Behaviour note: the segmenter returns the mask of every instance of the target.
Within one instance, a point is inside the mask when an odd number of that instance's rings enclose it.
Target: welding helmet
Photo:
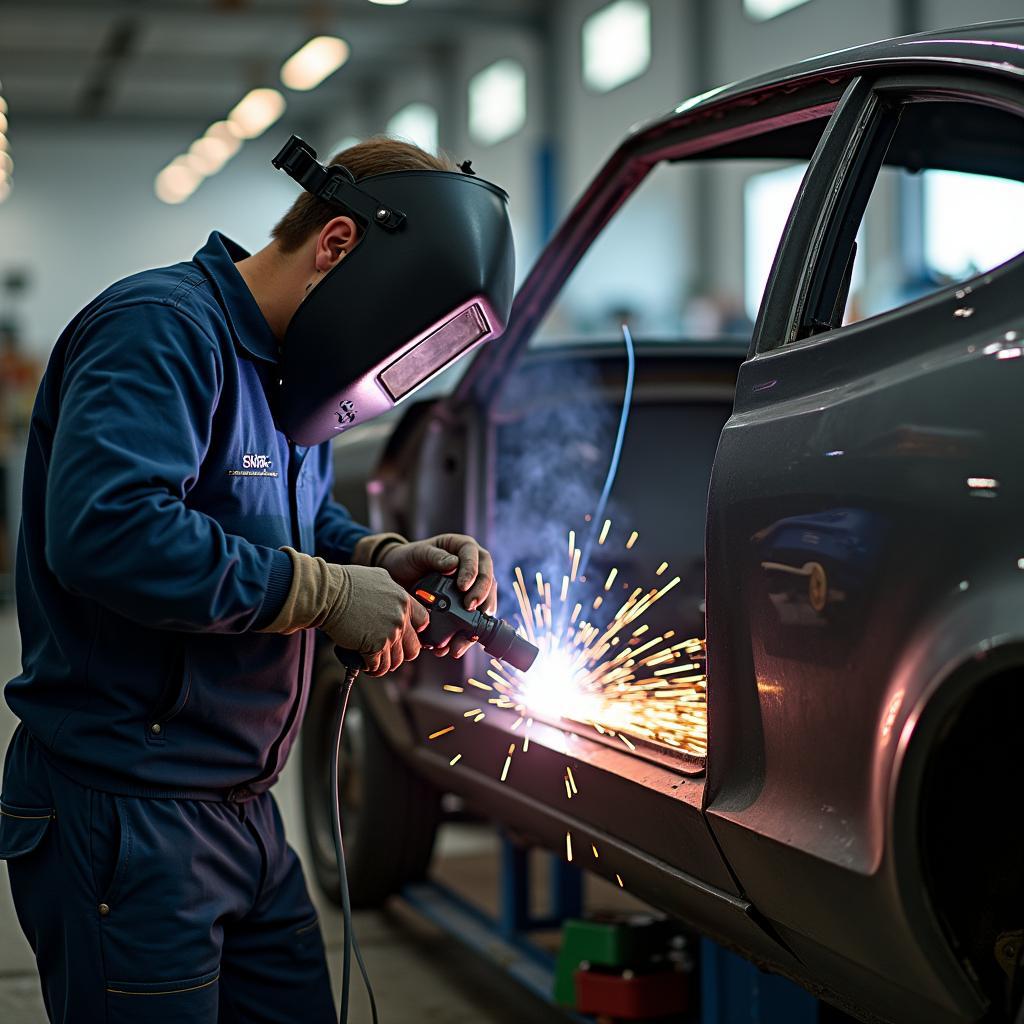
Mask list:
[[[479,344],[502,334],[508,319],[514,283],[514,250],[505,191],[469,171],[412,170],[383,173],[356,180],[344,165],[320,165],[312,148],[294,135],[272,161],[308,191],[359,222],[361,240],[304,299],[289,324],[284,338],[275,413],[280,430],[299,445],[315,445],[385,412]]]

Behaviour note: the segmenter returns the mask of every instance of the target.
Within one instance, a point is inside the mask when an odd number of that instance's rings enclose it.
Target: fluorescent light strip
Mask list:
[[[186,200],[195,190],[202,180],[202,175],[187,163],[183,157],[179,157],[165,168],[157,175],[155,183],[155,191],[158,198],[169,204],[177,204]]]
[[[231,111],[228,116],[228,122],[242,139],[253,139],[258,137],[282,116],[286,106],[286,102],[283,96],[278,90],[270,88],[258,88],[250,91]]]
[[[13,160],[9,152],[9,141],[6,134],[8,127],[7,111],[8,107],[6,99],[0,95],[0,204],[11,194],[12,186],[11,176],[13,172]]]
[[[339,69],[347,60],[350,54],[349,44],[339,37],[327,36],[317,36],[309,41],[285,61],[281,69],[281,80],[288,88],[299,91],[307,91],[314,88]]]
[[[253,89],[232,109],[228,119],[214,122],[203,136],[193,142],[186,153],[177,157],[157,175],[154,185],[154,192],[160,200],[169,204],[178,204],[188,199],[204,179],[218,172],[239,150],[244,140],[258,137],[282,115],[286,105],[284,97],[276,89]]]

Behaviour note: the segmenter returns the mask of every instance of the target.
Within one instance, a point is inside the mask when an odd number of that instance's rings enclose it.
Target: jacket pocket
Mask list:
[[[39,846],[54,816],[54,810],[49,807],[24,807],[0,800],[0,860],[10,860],[30,853]]]
[[[188,702],[192,687],[192,670],[187,654],[183,651],[163,697],[159,704],[150,715],[146,723],[147,742],[159,744],[165,740],[165,729],[168,723],[181,713]]]

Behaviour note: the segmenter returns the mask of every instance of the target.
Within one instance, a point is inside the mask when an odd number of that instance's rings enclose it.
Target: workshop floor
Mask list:
[[[480,961],[455,940],[442,935],[397,900],[385,912],[356,914],[355,925],[375,990],[383,1024],[468,1024],[472,1022],[555,1024],[565,1018],[520,989],[497,969]],[[0,1018],[5,1024],[41,1024],[45,1019],[30,950],[16,923],[4,866],[0,868]],[[492,907],[497,891],[497,843],[492,830],[482,825],[445,826],[436,863],[437,875],[483,905]],[[0,686],[19,671],[19,642],[14,612],[8,607],[0,609]],[[295,774],[288,772],[278,788],[277,796],[294,845],[303,852]],[[625,894],[598,878],[587,878],[587,905],[606,907],[640,906]],[[339,911],[319,901],[332,972],[339,963],[342,930]],[[357,978],[353,983],[353,1024],[370,1020],[365,996]],[[0,751],[4,750],[17,721],[0,698]]]

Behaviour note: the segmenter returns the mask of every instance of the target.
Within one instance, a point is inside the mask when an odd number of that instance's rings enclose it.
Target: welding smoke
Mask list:
[[[567,355],[565,351],[537,356],[523,363],[506,382],[494,412],[496,439],[493,528],[490,537],[499,581],[509,581],[516,564],[540,571],[557,586],[567,569],[566,540],[569,528],[576,530],[582,544],[591,525],[583,517],[596,509],[615,442],[622,395],[622,379],[619,367],[609,361]],[[629,527],[629,513],[612,492],[605,515],[614,519],[617,530]],[[596,550],[592,556],[591,577],[596,578],[603,570],[603,554]],[[514,611],[514,599],[506,586],[502,596],[505,613]]]

